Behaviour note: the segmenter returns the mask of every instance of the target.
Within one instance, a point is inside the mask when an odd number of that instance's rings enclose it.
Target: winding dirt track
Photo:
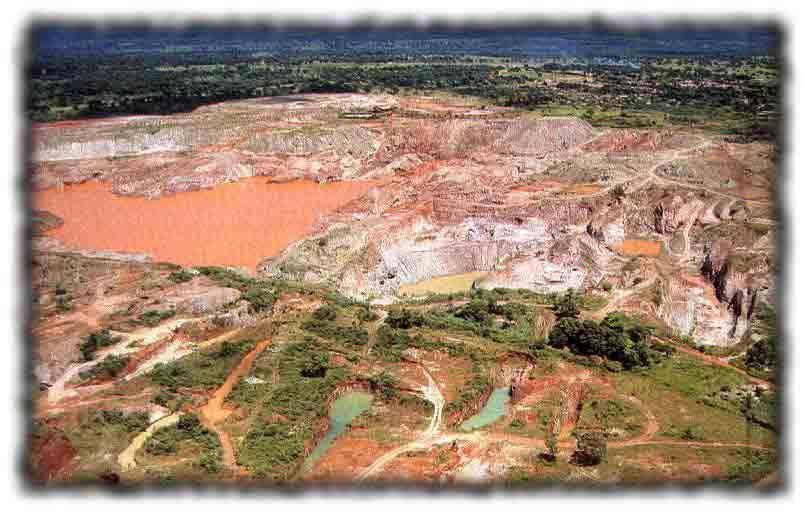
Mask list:
[[[117,380],[95,385],[69,388],[70,382],[82,372],[93,367],[110,355],[124,356],[138,351],[130,346],[136,341],[146,346],[153,344],[171,334],[183,323],[184,319],[174,319],[156,327],[140,329],[130,333],[112,331],[111,335],[123,338],[116,344],[99,350],[94,359],[86,362],[71,365],[48,389],[47,400],[48,404],[54,404],[68,397],[78,397],[88,394],[92,394],[114,385]]]
[[[427,429],[422,432],[414,441],[396,448],[384,454],[358,475],[358,481],[363,481],[380,472],[383,467],[403,453],[418,449],[425,448],[436,443],[447,441],[445,438],[437,435],[440,428],[443,409],[445,400],[435,381],[422,364],[420,366],[428,380],[428,385],[421,388],[422,397],[433,404],[434,411]]]
[[[615,291],[615,297],[611,300],[603,307],[593,313],[590,317],[597,320],[603,319],[608,313],[614,311],[621,303],[634,294],[651,285],[656,281],[657,275],[653,274],[650,279],[648,279],[632,287],[625,289],[619,289]]]
[[[180,417],[180,413],[174,413],[159,419],[153,423],[144,431],[135,437],[126,449],[119,454],[118,461],[123,470],[131,470],[137,466],[135,458],[137,452],[142,448],[145,443],[157,430],[176,424]]]
[[[774,383],[751,375],[744,370],[729,363],[728,361],[712,355],[708,355],[685,345],[667,340],[661,342],[669,343],[679,351],[699,359],[709,364],[718,366],[728,368],[747,378],[753,384],[766,389],[775,389]]]
[[[270,345],[271,340],[267,339],[259,342],[250,352],[246,354],[229,374],[224,382],[214,393],[204,406],[199,409],[200,418],[204,426],[213,431],[218,435],[222,448],[224,465],[235,473],[241,473],[245,470],[237,464],[234,449],[230,437],[218,424],[224,421],[233,411],[224,407],[224,400],[242,377],[248,373],[258,355]]]
[[[377,474],[390,462],[404,453],[456,441],[463,441],[486,444],[492,442],[503,442],[524,447],[545,449],[546,445],[543,439],[531,438],[503,433],[490,433],[479,431],[468,433],[439,433],[441,412],[444,402],[443,397],[431,375],[421,366],[428,379],[428,386],[422,388],[422,393],[425,398],[434,404],[435,411],[428,427],[416,440],[396,448],[384,454],[358,475],[358,481],[364,481]],[[638,436],[627,440],[608,442],[608,448],[614,449],[645,445],[674,445],[690,447],[715,448],[748,448],[761,451],[771,451],[775,448],[762,445],[746,443],[708,442],[662,439],[654,438],[660,428],[660,424],[651,410],[640,400],[632,395],[623,397],[637,407],[645,418],[645,426]],[[575,449],[575,441],[564,438],[557,443],[560,449],[567,451]]]

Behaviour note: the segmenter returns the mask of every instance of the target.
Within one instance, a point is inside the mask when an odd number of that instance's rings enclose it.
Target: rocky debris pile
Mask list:
[[[179,286],[162,298],[162,301],[180,313],[199,314],[205,314],[210,313],[228,304],[235,302],[240,299],[242,293],[238,289],[215,287],[202,287],[194,285],[195,281]]]
[[[682,198],[679,194],[669,195],[658,202],[654,209],[654,225],[655,231],[659,234],[672,234],[680,225],[689,225],[693,223],[697,220],[697,213],[704,206],[704,202],[699,199],[692,194],[689,194]]]
[[[619,204],[605,207],[599,212],[595,214],[594,218],[588,223],[586,232],[595,240],[609,247],[613,247],[622,242],[625,238],[624,208]]]
[[[514,120],[507,123],[500,137],[494,142],[493,147],[496,152],[503,154],[509,153],[539,155],[569,150],[589,140],[594,135],[594,130],[588,122],[575,118],[545,118],[536,120]]]
[[[748,144],[734,144],[715,142],[693,152],[682,160],[668,163],[657,169],[657,175],[691,184],[698,184],[714,190],[720,190],[749,198],[753,197],[769,199],[775,177],[775,170],[772,155],[772,146],[758,143]]]
[[[256,325],[258,317],[252,313],[249,303],[244,300],[238,303],[234,306],[218,312],[214,315],[211,321],[215,326],[223,328],[239,328]]]
[[[730,198],[723,198],[715,197],[709,201],[701,211],[699,220],[702,225],[712,225],[721,223],[723,221],[733,220],[742,221],[750,217],[750,211],[745,202]]]
[[[657,307],[657,316],[679,334],[689,336],[702,344],[729,345],[740,339],[747,329],[749,318],[735,314],[729,306],[720,302],[711,292],[707,292],[705,284],[692,277],[682,274],[666,275],[660,282],[660,302]]]

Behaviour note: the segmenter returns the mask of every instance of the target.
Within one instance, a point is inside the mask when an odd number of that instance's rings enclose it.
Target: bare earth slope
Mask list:
[[[585,367],[557,353],[541,359],[513,341],[486,338],[475,331],[421,325],[387,334],[385,318],[402,306],[445,315],[468,302],[465,295],[416,302],[428,293],[503,288],[535,291],[529,294],[499,294],[501,304],[521,296],[535,335],[544,337],[556,319],[541,294],[577,289],[600,306],[583,310],[583,318],[600,319],[610,312],[625,311],[658,326],[664,340],[687,336],[698,343],[734,348],[745,344],[762,302],[774,303],[777,229],[773,201],[776,147],[766,143],[737,144],[703,131],[602,129],[576,118],[548,117],[459,98],[325,94],[233,102],[207,106],[188,114],[57,123],[35,126],[32,170],[36,210],[33,249],[35,417],[37,424],[33,462],[41,479],[96,478],[134,482],[167,478],[258,479],[490,481],[524,467],[531,477],[620,481],[636,473],[689,479],[726,478],[726,463],[738,463],[745,452],[771,453],[775,429],[746,422],[738,400],[775,389],[770,383],[735,370],[728,360],[683,348],[648,375],[609,371],[599,362]],[[598,401],[616,402],[618,424],[606,427],[614,462],[598,470],[568,466],[573,432],[588,426]],[[299,470],[328,429],[328,412],[336,397],[352,392],[372,392],[373,402],[342,431],[308,473]],[[459,428],[499,387],[511,390],[500,420],[482,431],[460,432]],[[534,461],[552,433],[558,438],[557,466]],[[656,457],[684,449],[683,474],[653,473],[673,465]],[[494,328],[520,328],[502,313],[492,317]],[[396,396],[383,392],[383,377],[393,380]],[[172,223],[168,210],[191,221]],[[84,193],[80,209],[71,198]]]
[[[278,254],[268,247],[258,270],[266,275],[332,283],[347,295],[363,299],[389,299],[402,286],[445,275],[488,272],[480,287],[519,287],[543,291],[590,288],[608,280],[625,305],[629,294],[643,291],[663,298],[653,300],[650,312],[679,332],[706,343],[729,344],[745,333],[756,299],[772,300],[775,226],[770,199],[774,182],[773,147],[766,144],[733,144],[704,133],[663,130],[597,130],[581,119],[545,118],[494,107],[480,108],[434,99],[349,94],[304,96],[217,104],[187,114],[167,117],[143,117],[44,125],[35,128],[34,185],[41,188],[95,180],[111,183],[114,193],[154,198],[260,175],[276,180],[373,180],[380,185],[338,210],[320,215],[309,237],[297,241]],[[631,289],[636,281],[652,280],[652,289]]]

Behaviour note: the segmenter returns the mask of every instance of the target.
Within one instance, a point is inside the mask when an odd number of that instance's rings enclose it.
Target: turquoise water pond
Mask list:
[[[510,402],[510,389],[507,387],[494,389],[483,408],[475,415],[463,422],[460,427],[461,431],[469,432],[486,426],[494,422],[504,416],[507,404]]]
[[[329,427],[325,435],[312,451],[305,461],[303,470],[307,471],[312,468],[316,461],[322,457],[331,446],[337,437],[341,435],[349,424],[358,416],[370,408],[373,398],[371,394],[364,392],[346,392],[334,401],[331,405],[329,414],[330,422]]]

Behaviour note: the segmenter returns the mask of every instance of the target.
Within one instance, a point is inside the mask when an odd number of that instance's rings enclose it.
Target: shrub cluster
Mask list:
[[[120,337],[112,336],[110,331],[107,329],[93,331],[86,337],[82,341],[80,348],[84,360],[88,361],[93,359],[96,351],[101,348],[115,344],[121,340]]]
[[[149,327],[154,327],[164,320],[173,317],[177,313],[172,309],[163,311],[155,310],[148,310],[139,315],[138,321],[139,323]]]
[[[195,415],[189,414],[181,416],[174,427],[163,428],[156,431],[146,444],[145,448],[148,453],[155,455],[161,455],[176,454],[181,443],[190,441],[200,445],[203,451],[197,464],[203,469],[211,473],[219,472],[222,467],[222,449],[217,435],[201,425],[199,418]]]
[[[129,361],[129,357],[125,356],[109,355],[88,370],[79,373],[79,377],[82,379],[88,379],[100,376],[115,377],[126,367]]]
[[[552,329],[547,344],[557,349],[567,348],[574,354],[586,356],[597,356],[604,357],[611,361],[619,362],[626,370],[638,366],[649,366],[652,361],[651,351],[647,343],[648,338],[652,333],[652,329],[621,313],[610,313],[602,321],[582,320],[566,317],[558,321]]]

